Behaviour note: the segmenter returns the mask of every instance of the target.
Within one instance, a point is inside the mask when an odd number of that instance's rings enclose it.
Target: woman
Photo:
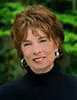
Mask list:
[[[19,80],[17,80],[13,82],[6,85],[3,85],[0,89],[0,96],[2,99],[2,100],[6,99],[11,100],[9,99],[18,100],[20,99],[25,100],[77,100],[77,82],[75,78],[68,76],[64,75],[61,71],[58,62],[63,55],[62,54],[62,48],[64,40],[64,35],[62,25],[58,20],[54,14],[49,10],[45,7],[41,5],[33,5],[16,16],[16,18],[13,25],[12,32],[12,38],[14,42],[15,46],[15,47],[17,50],[18,55],[20,58],[24,68],[27,70],[27,74]]]

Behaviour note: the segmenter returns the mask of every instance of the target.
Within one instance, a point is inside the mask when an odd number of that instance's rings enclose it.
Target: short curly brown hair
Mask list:
[[[20,57],[22,58],[21,48],[20,46],[22,41],[25,36],[25,38],[27,37],[28,29],[32,29],[32,31],[36,31],[34,30],[39,29],[42,31],[46,34],[47,34],[48,38],[52,37],[54,41],[58,40],[59,44],[59,49],[62,50],[62,46],[64,41],[64,32],[63,27],[62,25],[53,12],[46,7],[42,5],[33,5],[31,6],[30,6],[26,9],[20,13],[16,15],[15,21],[14,21],[12,29],[12,38],[14,42],[16,48]]]

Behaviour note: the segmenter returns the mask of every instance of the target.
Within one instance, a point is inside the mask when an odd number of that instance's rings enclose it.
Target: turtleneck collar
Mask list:
[[[29,66],[27,70],[28,71],[26,75],[27,75],[29,79],[36,81],[43,80],[41,81],[52,79],[52,78],[60,75],[61,74],[61,70],[59,65],[55,64],[54,64],[53,68],[48,72],[47,73],[39,74],[34,73],[30,68]]]

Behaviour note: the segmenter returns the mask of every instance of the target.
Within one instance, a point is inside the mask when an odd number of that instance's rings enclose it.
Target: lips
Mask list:
[[[38,62],[42,62],[43,61],[45,57],[36,57],[38,58],[34,58],[33,61]]]

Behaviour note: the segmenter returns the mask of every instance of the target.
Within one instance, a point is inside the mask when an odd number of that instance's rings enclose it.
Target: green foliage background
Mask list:
[[[37,0],[27,0],[26,2],[23,0],[22,0],[21,4],[20,2],[16,2],[12,1],[13,2],[7,2],[3,3],[3,1],[0,5],[0,84],[3,84],[9,81],[18,78],[16,77],[20,77],[24,74],[24,70],[20,67],[20,64],[17,57],[16,50],[12,47],[12,43],[10,35],[11,30],[11,26],[15,17],[16,14],[23,10],[24,6],[30,5],[34,3],[43,4],[49,7],[51,9],[52,7],[59,20],[63,23],[64,27],[65,40],[64,41],[64,50],[66,55],[65,56],[65,60],[62,62],[64,66],[63,69],[66,73],[71,74],[77,75],[77,11],[72,12],[70,9],[71,9],[71,8],[64,11],[64,8],[63,10],[63,14],[60,10],[58,11],[54,9],[55,7],[55,3],[53,1],[54,5],[54,6],[50,5],[49,1],[51,0],[38,0],[38,2],[35,1]],[[22,4],[26,3],[25,4],[25,5]]]

